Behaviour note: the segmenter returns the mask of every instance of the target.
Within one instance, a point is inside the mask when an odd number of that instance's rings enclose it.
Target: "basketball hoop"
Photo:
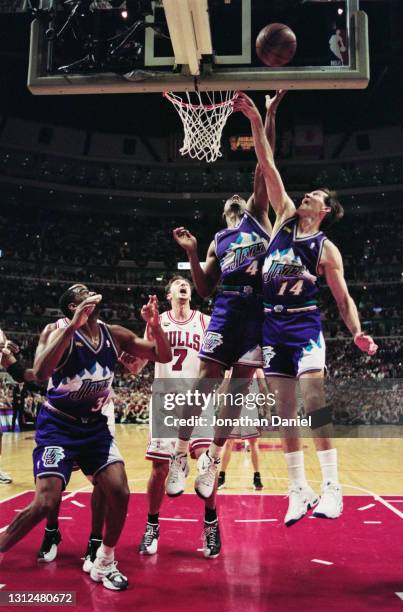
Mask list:
[[[233,103],[237,96],[237,92],[229,91],[221,92],[186,92],[181,96],[172,92],[164,92],[163,94],[175,107],[182,121],[184,129],[184,138],[183,145],[180,150],[181,155],[188,155],[192,158],[214,162],[217,158],[222,156],[221,147],[221,140],[222,132],[228,118],[233,111]],[[192,103],[191,93],[195,97]]]

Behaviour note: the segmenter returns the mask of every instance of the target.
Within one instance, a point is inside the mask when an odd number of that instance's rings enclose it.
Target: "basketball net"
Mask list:
[[[233,111],[233,103],[237,96],[237,92],[229,91],[222,92],[186,92],[181,96],[172,92],[164,92],[164,96],[174,105],[182,121],[184,129],[184,138],[183,145],[180,149],[181,155],[188,155],[192,158],[214,162],[217,158],[222,156],[221,147],[222,132],[228,118]]]

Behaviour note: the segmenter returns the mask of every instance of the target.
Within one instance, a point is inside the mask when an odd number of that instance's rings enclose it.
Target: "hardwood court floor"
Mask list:
[[[364,439],[335,439],[338,450],[341,483],[345,495],[356,495],[375,494],[384,496],[393,495],[403,495],[403,471],[402,467],[403,447],[403,440],[399,438],[378,438]],[[20,434],[4,433],[1,468],[13,477],[13,484],[0,486],[0,500],[33,488],[31,452],[34,446],[34,432],[24,432]],[[145,492],[151,464],[143,458],[147,444],[148,428],[131,425],[117,425],[116,430],[117,443],[125,460],[131,491],[138,493]],[[262,479],[265,487],[262,493],[285,494],[287,487],[287,477],[285,464],[279,440],[261,438],[259,442],[261,449],[260,459]],[[250,453],[240,449],[242,445],[238,445],[239,449],[234,451],[227,473],[225,494],[247,494],[253,492],[252,481],[253,471],[250,459]],[[307,479],[311,482],[313,487],[317,489],[321,480],[320,472],[312,441],[305,439],[305,462]],[[70,491],[80,489],[89,491],[92,487],[80,472],[74,472],[68,488]],[[187,492],[193,492],[193,479],[195,472],[195,462],[191,460],[191,471],[188,481]]]

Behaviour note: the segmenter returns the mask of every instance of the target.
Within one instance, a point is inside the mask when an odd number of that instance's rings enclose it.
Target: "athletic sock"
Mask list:
[[[97,552],[97,557],[104,557],[108,559],[109,560],[113,560],[115,547],[111,547],[107,546],[102,543],[99,548]]]
[[[159,523],[159,513],[152,514],[148,513],[148,517],[147,522],[150,524],[154,525],[158,525]]]
[[[208,454],[210,458],[215,459],[220,459],[223,450],[223,446],[219,446],[212,442],[209,447],[207,451]]]
[[[189,441],[178,439],[177,438],[175,445],[175,454],[186,454],[188,453],[189,445]]]
[[[51,525],[46,525],[45,529],[48,531],[56,531],[58,528],[58,522],[55,523]]]
[[[217,519],[217,513],[215,507],[214,509],[208,508],[206,506],[205,511],[205,519],[204,519],[206,523],[211,523],[216,521]]]
[[[331,481],[333,483],[338,484],[338,475],[337,452],[337,448],[327,450],[323,451],[317,451],[317,454],[321,469],[323,480],[325,482]]]
[[[302,450],[289,453],[285,453],[285,459],[287,464],[289,481],[290,487],[296,486],[301,487],[307,486],[304,467],[304,455]]]
[[[90,535],[90,540],[98,540],[102,541],[102,534],[92,532]]]

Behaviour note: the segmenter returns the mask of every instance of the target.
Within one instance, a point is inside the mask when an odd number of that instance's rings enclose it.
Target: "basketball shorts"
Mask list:
[[[325,370],[325,346],[319,310],[297,313],[266,313],[263,326],[263,343],[262,348],[264,373],[269,376],[299,377],[302,373]]]
[[[112,436],[105,417],[91,423],[82,424],[78,422],[71,422],[52,413],[42,406],[37,419],[36,446],[33,452],[33,470],[35,479],[50,476],[59,476],[63,481],[65,489],[70,479],[74,464],[77,463],[80,468],[85,475],[95,477],[99,472],[112,463],[123,462],[122,457]]]
[[[218,294],[216,298],[213,311],[209,325],[204,336],[199,356],[200,360],[210,360],[221,364],[228,369],[236,364],[254,367],[261,367],[262,363],[261,344],[261,331],[263,319],[263,306],[261,298],[255,295],[234,295]]]

